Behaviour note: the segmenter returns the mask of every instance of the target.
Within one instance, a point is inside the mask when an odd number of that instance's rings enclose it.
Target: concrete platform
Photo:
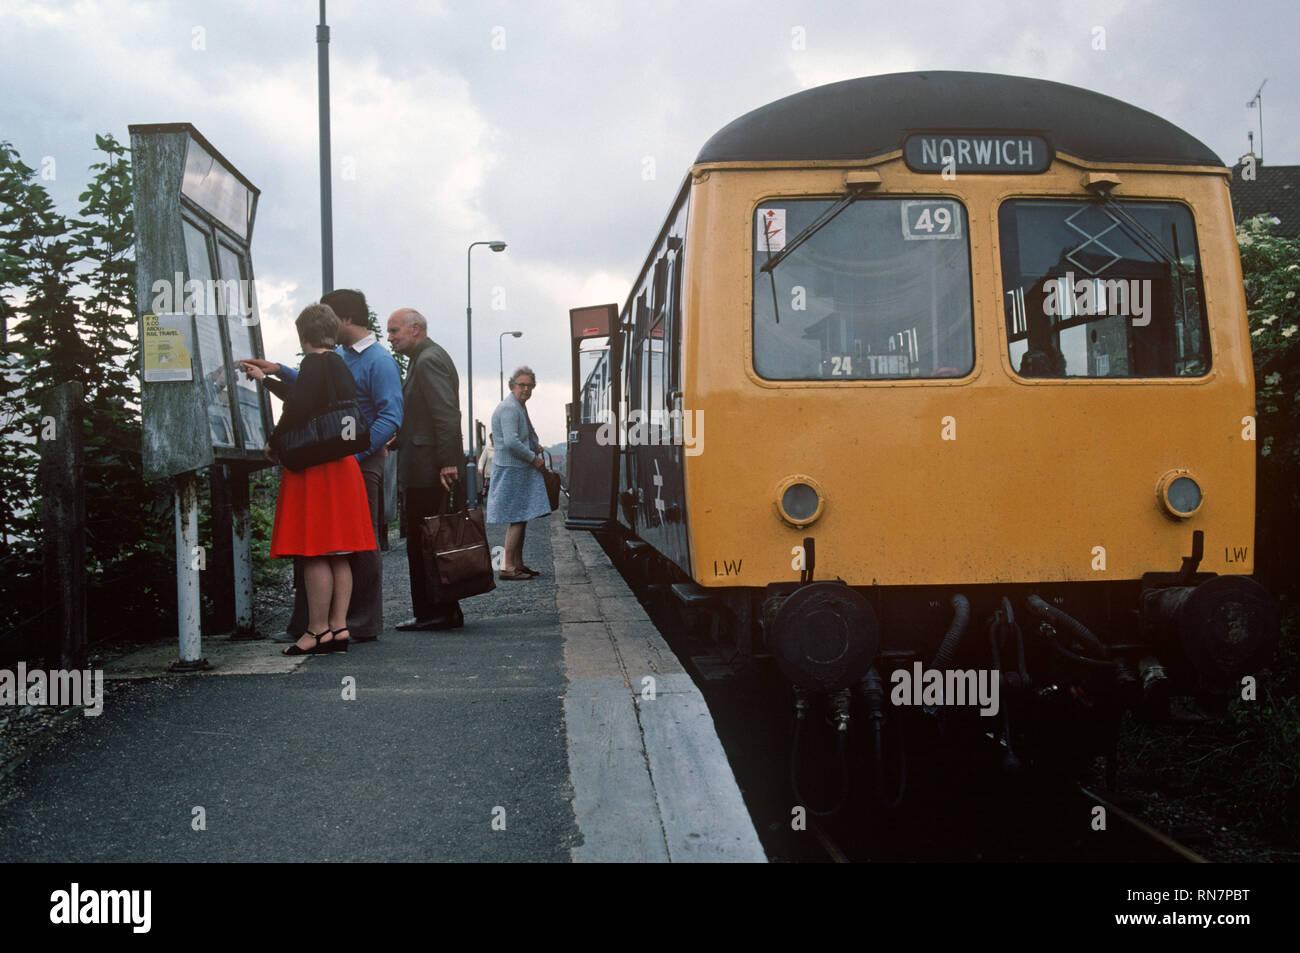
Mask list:
[[[524,558],[544,576],[527,582],[500,582],[496,591],[464,601],[465,628],[441,633],[399,632],[392,627],[410,615],[405,549],[400,540],[384,555],[386,628],[379,641],[327,656],[283,657],[280,643],[204,639],[202,654],[214,667],[200,673],[170,674],[174,642],[147,647],[107,665],[103,715],[62,720],[57,736],[0,777],[0,862],[225,861],[458,861],[629,862],[765,860],[702,697],[589,534],[566,532],[560,514],[530,524]],[[264,633],[284,627],[287,607],[255,622]],[[492,543],[501,544],[505,527],[488,527]]]
[[[571,851],[575,861],[721,861],[762,862],[766,860],[702,696],[621,578],[614,573],[603,550],[589,533],[569,533],[557,518],[551,531],[558,585],[557,600],[565,640],[564,661],[569,684],[565,704],[569,762],[574,791],[573,809],[584,843]]]

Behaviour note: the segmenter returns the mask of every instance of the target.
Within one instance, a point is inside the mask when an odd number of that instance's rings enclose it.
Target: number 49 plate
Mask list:
[[[961,237],[961,211],[957,202],[942,200],[909,200],[901,203],[903,237],[908,240],[937,239],[957,239]]]

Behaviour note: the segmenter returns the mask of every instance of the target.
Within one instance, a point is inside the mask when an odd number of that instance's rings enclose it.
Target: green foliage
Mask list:
[[[1122,758],[1130,770],[1156,778],[1173,793],[1199,801],[1204,808],[1227,819],[1244,821],[1264,835],[1291,846],[1300,846],[1300,613],[1293,604],[1285,611],[1281,644],[1272,664],[1256,676],[1256,699],[1233,699],[1222,722],[1192,725],[1169,723],[1130,726],[1121,741]]]
[[[31,654],[39,645],[42,592],[37,441],[39,403],[49,388],[72,380],[84,385],[84,422],[87,600],[91,639],[167,630],[174,619],[175,594],[170,490],[166,484],[147,485],[142,479],[139,398],[130,328],[135,325],[134,272],[130,166],[124,148],[111,136],[95,137],[105,160],[91,166],[93,178],[81,196],[80,219],[61,216],[33,172],[7,143],[0,143],[0,308],[5,311],[4,366],[9,373],[0,373],[0,521],[6,544],[0,551],[0,655]]]
[[[281,581],[288,562],[283,559],[272,559],[269,554],[279,485],[280,468],[274,467],[259,471],[250,477],[250,515],[252,527],[253,573],[255,585],[260,586],[277,584]]]
[[[133,215],[128,151],[111,136],[96,136],[96,145],[105,159],[90,166],[95,176],[79,198],[83,204],[71,238],[83,264],[82,281],[88,292],[80,304],[86,347],[93,356],[86,371],[87,395],[84,435],[87,460],[94,463],[86,469],[87,561],[99,571],[90,575],[87,598],[90,617],[99,621],[99,635],[162,630],[174,611],[174,558],[172,498],[167,483],[146,483],[142,478],[141,427],[134,344],[129,333],[136,321]],[[128,578],[138,584],[121,585]]]
[[[1297,593],[1296,565],[1300,564],[1300,540],[1293,528],[1300,524],[1300,309],[1300,239],[1275,236],[1271,222],[1263,215],[1244,223],[1237,232],[1241,256],[1255,368],[1258,458],[1257,475],[1257,574],[1272,591]]]
[[[6,655],[23,653],[35,644],[40,630],[40,589],[41,554],[37,546],[38,514],[33,504],[38,460],[30,380],[35,344],[17,332],[25,312],[37,270],[33,259],[40,196],[44,193],[34,182],[34,170],[24,164],[9,143],[0,141],[0,315],[3,319],[3,353],[0,357],[0,652]]]
[[[1164,784],[1187,796],[1201,798],[1207,807],[1247,821],[1267,835],[1300,848],[1300,607],[1296,568],[1300,556],[1295,529],[1300,523],[1300,238],[1278,237],[1268,216],[1258,216],[1237,229],[1248,312],[1256,385],[1257,465],[1256,516],[1257,577],[1282,600],[1283,632],[1279,649],[1268,667],[1257,675],[1257,699],[1233,699],[1221,724],[1193,726],[1161,725],[1135,726],[1124,738],[1126,762],[1158,775]]]

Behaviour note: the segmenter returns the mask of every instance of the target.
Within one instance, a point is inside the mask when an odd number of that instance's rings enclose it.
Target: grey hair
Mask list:
[[[523,376],[527,376],[532,378],[535,384],[537,379],[536,375],[530,367],[525,365],[517,368],[513,371],[508,381],[510,387],[515,386],[518,377]]]
[[[427,335],[428,324],[426,318],[416,310],[412,309],[406,309],[405,318],[405,323],[409,326],[413,325],[419,328],[423,332]]]

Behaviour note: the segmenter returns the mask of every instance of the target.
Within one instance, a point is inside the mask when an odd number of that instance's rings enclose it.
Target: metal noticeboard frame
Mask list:
[[[142,411],[144,430],[143,460],[146,479],[172,477],[218,463],[235,464],[253,471],[268,465],[261,448],[272,427],[269,398],[262,388],[251,388],[234,366],[239,357],[264,357],[250,245],[260,191],[189,123],[130,125],[134,169],[133,184],[137,255],[137,299],[140,304]],[[157,316],[159,329],[178,329],[192,362],[188,379],[174,366],[167,375],[145,363],[159,354],[144,347],[152,340],[150,315]],[[190,332],[186,338],[182,323],[170,315],[190,317]]]
[[[183,672],[210,667],[201,657],[199,581],[203,569],[218,583],[214,592],[233,591],[233,607],[217,607],[217,619],[233,617],[233,638],[257,638],[252,616],[251,532],[248,483],[251,472],[270,466],[262,448],[272,429],[269,395],[236,371],[239,358],[264,357],[251,254],[251,238],[260,191],[190,123],[130,124],[136,252],[136,288],[139,313],[143,475],[147,479],[174,479],[179,657],[173,668]],[[230,542],[198,539],[198,470],[210,468],[213,513],[229,511]]]

